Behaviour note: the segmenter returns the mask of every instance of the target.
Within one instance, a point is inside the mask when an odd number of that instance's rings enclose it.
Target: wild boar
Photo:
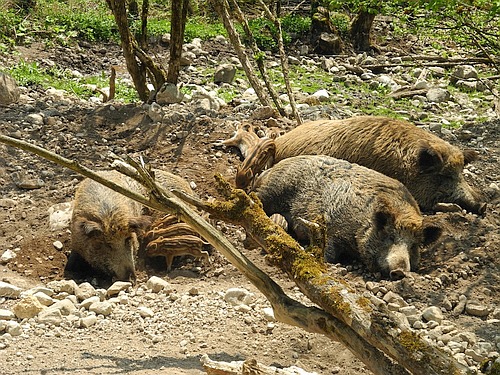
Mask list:
[[[464,166],[478,157],[473,150],[461,150],[429,132],[419,128],[408,122],[384,117],[368,116],[360,116],[342,120],[322,120],[305,123],[276,139],[275,162],[297,155],[327,155],[359,164],[401,181],[409,190],[424,211],[431,211],[439,203],[455,203],[467,210],[482,215],[486,210],[486,205],[482,200],[481,195],[466,182],[462,174]]]
[[[64,271],[72,273],[85,273],[94,272],[106,278],[135,282],[135,259],[140,245],[139,241],[152,220],[149,212],[140,204],[90,179],[85,179],[78,186],[75,195],[74,208],[72,216],[71,231],[72,250]],[[100,175],[132,191],[144,194],[144,188],[134,180],[116,171],[102,171]],[[179,177],[164,171],[155,170],[156,180],[166,188],[177,188],[191,193],[189,185],[186,181]]]
[[[422,216],[417,203],[405,186],[399,182],[373,170],[345,161],[322,155],[305,155],[285,159],[264,172],[256,181],[255,190],[262,203],[267,214],[282,214],[286,219],[290,228],[299,240],[308,240],[310,229],[304,224],[304,220],[323,223],[325,233],[325,261],[334,263],[339,261],[345,255],[358,258],[372,271],[388,275],[393,279],[404,277],[407,272],[417,269],[420,256],[420,248],[437,240],[441,233],[441,228]]]

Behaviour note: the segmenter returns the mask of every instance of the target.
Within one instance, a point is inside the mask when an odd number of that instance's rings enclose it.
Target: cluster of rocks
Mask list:
[[[130,324],[136,323],[139,327],[143,321],[168,323],[176,319],[181,319],[202,322],[204,313],[201,305],[213,305],[234,312],[231,314],[247,314],[246,322],[250,324],[254,321],[249,316],[266,323],[263,332],[272,333],[275,322],[273,312],[266,300],[259,298],[244,288],[230,288],[223,292],[215,292],[211,295],[192,286],[185,294],[178,293],[171,284],[159,277],[152,276],[147,282],[135,288],[128,282],[116,282],[107,289],[96,288],[91,284],[86,282],[78,285],[72,280],[60,280],[26,290],[6,282],[0,282],[0,305],[4,305],[8,302],[14,302],[9,309],[0,309],[0,348],[6,348],[13,339],[28,339],[30,335],[60,335],[65,330],[84,329],[101,324],[106,320],[119,322],[125,320]],[[154,343],[163,340],[162,327],[152,324],[146,336]],[[188,338],[179,342],[181,353],[187,353]],[[193,317],[193,311],[177,311],[189,305],[199,311]]]
[[[448,313],[455,317],[463,313],[480,318],[490,318],[485,321],[486,326],[493,330],[500,324],[500,308],[486,305],[473,299],[468,299],[462,294],[454,305],[448,300],[440,306],[424,306],[420,309],[414,304],[410,304],[398,294],[375,282],[369,281],[365,286],[370,293],[364,293],[374,305],[379,307],[383,306],[397,315],[401,325],[415,330],[420,336],[441,348],[445,352],[454,356],[458,361],[467,366],[474,367],[486,359],[499,357],[500,345],[500,335],[496,335],[494,344],[479,338],[472,332],[468,332],[457,326],[451,321],[445,318]]]
[[[116,282],[107,289],[100,289],[87,282],[78,285],[72,280],[60,280],[26,290],[5,282],[0,282],[0,304],[4,305],[9,301],[10,309],[0,309],[0,348],[6,348],[13,341],[27,339],[32,335],[59,336],[73,330],[88,329],[94,326],[126,321],[128,325],[136,326],[139,331],[144,330],[145,338],[154,344],[165,339],[165,326],[175,325],[175,319],[189,320],[194,324],[202,324],[205,319],[202,306],[210,306],[223,310],[226,317],[245,320],[254,332],[271,335],[276,324],[272,308],[267,301],[243,288],[230,288],[223,292],[208,293],[193,286],[183,293],[177,292],[172,284],[159,277],[153,276],[135,288],[129,282]],[[489,342],[477,337],[474,333],[465,331],[446,318],[447,309],[436,306],[428,306],[420,309],[404,300],[401,296],[377,282],[366,282],[364,295],[376,306],[387,309],[396,315],[401,325],[414,330],[423,338],[433,343],[473,370],[485,359],[498,357],[500,349],[500,335],[496,336],[495,342]],[[463,311],[472,316],[485,317],[484,308],[473,301],[461,296],[458,305],[453,308],[453,314]],[[493,329],[500,324],[500,308],[494,310],[487,307],[489,318],[485,323]],[[194,337],[186,337],[179,341],[179,353],[187,354]],[[147,323],[147,329],[141,328]],[[190,306],[188,313],[185,306]]]

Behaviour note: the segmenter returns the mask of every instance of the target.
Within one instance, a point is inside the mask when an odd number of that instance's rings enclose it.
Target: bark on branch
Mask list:
[[[153,209],[175,214],[195,230],[220,252],[260,290],[270,302],[278,320],[314,332],[323,334],[346,345],[353,352],[376,374],[465,374],[467,369],[442,351],[426,342],[408,328],[401,326],[389,310],[375,306],[368,299],[355,294],[343,280],[336,279],[328,275],[317,251],[304,249],[266,216],[256,195],[247,195],[243,190],[233,189],[222,177],[217,177],[219,189],[226,200],[211,202],[204,202],[179,192],[167,191],[157,183],[148,168],[130,160],[135,169],[126,168],[121,171],[142,183],[149,193],[147,197],[127,190],[102,178],[91,170],[71,160],[59,156],[38,146],[0,134],[0,142],[34,153],[56,163],[71,169]],[[271,259],[285,271],[311,300],[322,308],[308,307],[288,297],[276,283],[233,246],[223,235],[204,220],[188,203],[192,204],[223,220],[242,225],[268,252]]]

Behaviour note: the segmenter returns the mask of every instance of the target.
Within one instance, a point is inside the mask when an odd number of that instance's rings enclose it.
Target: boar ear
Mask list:
[[[134,233],[142,234],[148,226],[150,226],[152,222],[152,217],[150,216],[146,216],[142,216],[134,217],[129,219],[129,228],[131,232],[136,232]]]
[[[423,238],[424,236],[423,242],[423,246],[427,246],[433,243],[438,240],[442,233],[442,228],[435,225],[429,225],[423,228]]]
[[[394,221],[394,217],[392,213],[386,210],[380,210],[376,212],[374,216],[375,226],[377,230],[378,231],[383,231],[386,227],[387,225],[392,223]]]
[[[466,165],[478,159],[479,158],[479,154],[474,150],[470,149],[465,149],[464,151],[463,149],[464,163]]]
[[[101,224],[97,222],[84,219],[79,219],[77,223],[77,225],[82,232],[86,235],[90,237],[91,236],[95,236],[101,234],[103,231]]]
[[[443,159],[442,155],[429,145],[425,145],[420,148],[418,155],[418,165],[420,172],[424,173],[428,173],[434,171],[441,170],[443,163]]]

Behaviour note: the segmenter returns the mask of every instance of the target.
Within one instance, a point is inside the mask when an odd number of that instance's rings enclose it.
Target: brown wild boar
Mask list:
[[[285,159],[263,173],[256,181],[255,190],[268,215],[279,213],[285,217],[291,229],[299,240],[308,240],[310,232],[309,228],[304,224],[304,220],[313,222],[319,219],[325,226],[325,260],[334,263],[339,261],[343,255],[359,258],[372,272],[380,272],[394,279],[403,277],[408,271],[417,269],[421,246],[425,246],[437,240],[442,230],[420,214],[419,206],[404,185],[397,181],[373,170],[345,161],[322,155],[305,155]]]
[[[103,276],[117,280],[130,281],[135,281],[135,260],[139,247],[139,241],[152,220],[149,215],[144,215],[145,210],[142,205],[90,179],[85,179],[78,186],[76,192],[71,227],[71,234],[72,250],[65,271],[70,273],[87,272],[96,272]],[[178,188],[191,194],[191,189],[186,181],[179,177],[164,171],[155,170],[156,180],[166,188]],[[102,171],[100,175],[128,189],[138,193],[144,193],[144,188],[134,180],[116,171]]]
[[[462,173],[464,166],[478,157],[472,149],[463,151],[434,135],[408,122],[384,117],[361,116],[341,120],[322,120],[305,123],[276,139],[276,162],[297,155],[316,155],[323,154],[342,159],[368,167],[400,181],[408,188],[422,209],[426,211],[433,210],[437,203],[454,203],[474,213],[485,214],[486,206],[478,192],[469,186]]]

